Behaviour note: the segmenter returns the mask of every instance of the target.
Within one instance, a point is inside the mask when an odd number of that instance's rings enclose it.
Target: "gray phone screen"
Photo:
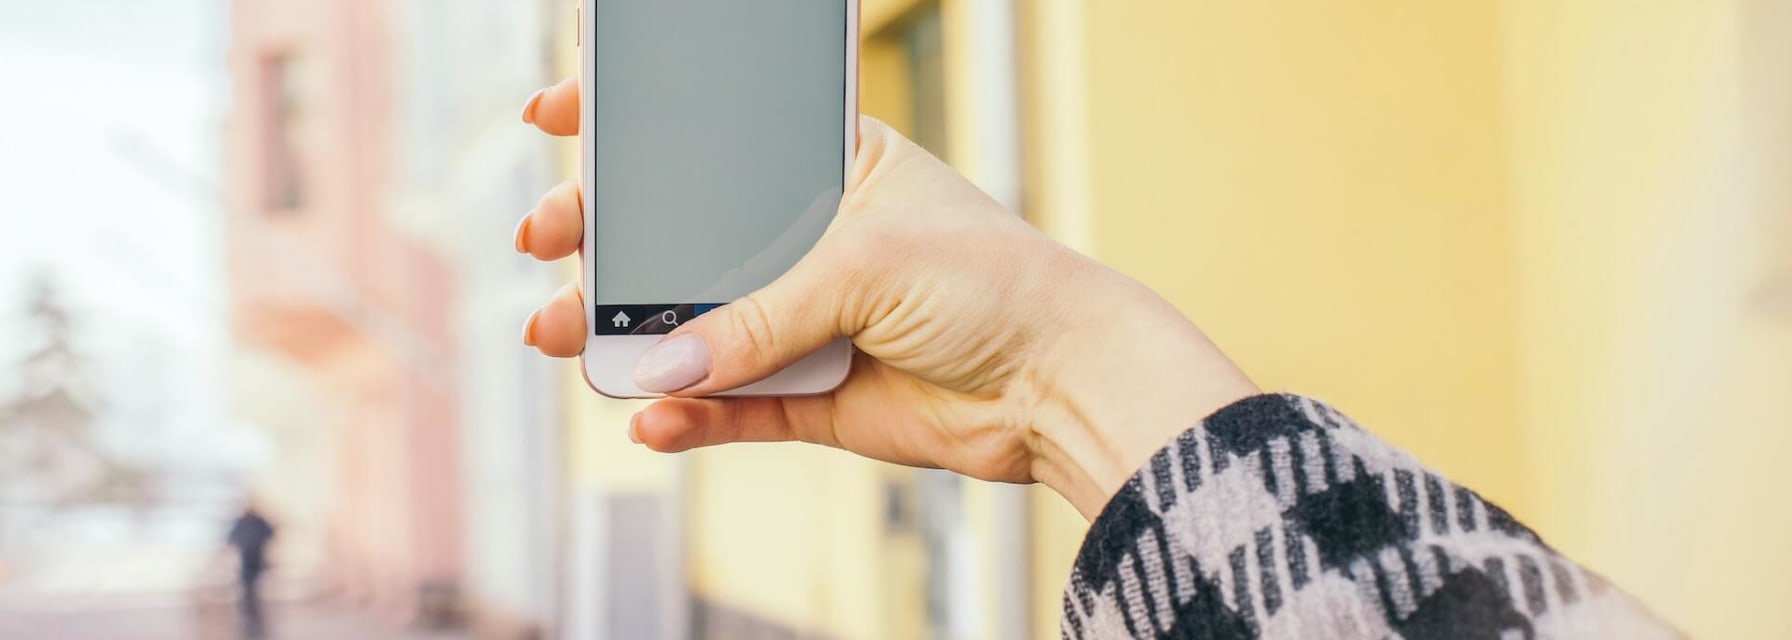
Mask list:
[[[844,184],[847,0],[594,0],[594,35],[583,54],[593,56],[593,182],[585,199],[592,212],[594,254],[586,257],[594,276],[595,331],[599,334],[663,333],[701,313],[762,287],[792,267],[816,242],[836,212]]]

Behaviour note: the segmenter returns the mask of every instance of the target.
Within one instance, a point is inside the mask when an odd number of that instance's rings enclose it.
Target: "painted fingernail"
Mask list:
[[[533,218],[533,211],[520,220],[514,231],[514,244],[515,248],[518,253],[529,253],[528,240],[528,234]]]
[[[533,124],[536,117],[536,111],[542,98],[545,94],[546,89],[541,89],[531,95],[522,112],[521,118],[523,122]]]
[[[524,345],[533,347],[537,345],[535,334],[536,327],[540,314],[540,310],[533,311],[526,321],[523,331],[522,341]]]
[[[667,393],[686,388],[708,376],[711,364],[710,353],[702,337],[692,334],[685,334],[668,339],[648,349],[636,363],[633,372],[638,388],[651,393]]]
[[[633,443],[642,444],[643,442],[638,432],[638,425],[642,414],[638,412],[631,417],[628,428],[628,437]]]

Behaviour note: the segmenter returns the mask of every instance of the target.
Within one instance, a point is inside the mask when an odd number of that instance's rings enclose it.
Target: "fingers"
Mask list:
[[[578,134],[580,125],[579,110],[580,99],[578,78],[572,77],[534,93],[526,103],[522,115],[523,122],[535,124],[543,132],[553,135],[569,136]]]
[[[843,297],[854,285],[855,262],[824,244],[767,287],[692,320],[641,356],[634,369],[635,384],[644,391],[689,396],[710,395],[766,378],[845,334],[842,317]]]
[[[583,226],[582,198],[577,181],[567,181],[555,186],[544,195],[533,210],[520,221],[515,233],[515,246],[518,252],[530,254],[538,259],[546,261],[557,260],[573,254],[581,247]]]
[[[534,346],[545,355],[553,357],[571,357],[579,355],[584,348],[587,328],[582,293],[576,284],[569,284],[559,289],[549,302],[529,317],[525,324],[523,342],[527,345]]]
[[[583,233],[582,201],[577,182],[569,181],[552,188],[518,224],[514,240],[516,250],[543,260],[555,260],[570,255],[579,249]],[[581,353],[585,345],[586,320],[581,290],[575,285],[567,285],[559,290],[549,302],[530,316],[524,325],[523,342],[552,357],[572,357]],[[537,92],[526,103],[521,117],[524,122],[534,124],[544,132],[555,135],[576,135],[579,129],[579,86],[576,78],[569,78]]]
[[[819,434],[831,434],[832,398],[825,396],[818,397],[710,399],[671,398],[655,402],[640,413],[630,425],[630,438],[656,451],[669,453],[680,452],[696,448],[736,442],[772,442],[796,440],[820,441]],[[818,443],[839,446],[832,442]]]

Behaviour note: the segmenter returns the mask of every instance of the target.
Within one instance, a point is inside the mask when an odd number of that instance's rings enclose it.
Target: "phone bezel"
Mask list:
[[[586,317],[586,346],[581,356],[581,369],[590,388],[608,397],[627,399],[657,398],[662,395],[643,391],[634,384],[631,370],[641,354],[665,337],[660,335],[596,335],[594,329],[595,283],[589,268],[581,260],[580,275],[584,296],[583,311]],[[829,393],[843,383],[850,371],[853,353],[850,341],[843,337],[769,378],[717,395],[726,396],[797,396]],[[579,20],[581,113],[580,118],[581,193],[588,193],[595,176],[596,149],[592,135],[594,115],[593,103],[594,71],[592,61],[583,50],[583,42],[591,42],[595,33],[595,0],[580,0]],[[844,133],[842,176],[843,189],[850,180],[858,143],[860,0],[840,0],[848,4],[844,36],[846,40],[846,77],[842,124]],[[582,211],[585,230],[582,256],[594,254],[593,217],[589,211]]]

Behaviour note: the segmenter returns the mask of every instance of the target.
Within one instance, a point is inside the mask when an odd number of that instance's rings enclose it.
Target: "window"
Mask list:
[[[947,133],[946,84],[941,11],[937,4],[930,3],[916,11],[910,19],[896,26],[907,59],[908,81],[912,97],[910,114],[913,139],[939,157],[947,158]]]
[[[306,204],[305,184],[299,147],[304,110],[302,85],[303,75],[298,59],[292,54],[280,53],[265,57],[261,64],[261,85],[260,89],[262,134],[259,141],[262,154],[262,204],[268,212],[294,212]]]
[[[916,2],[897,18],[867,33],[861,51],[861,110],[886,122],[937,156],[947,158],[948,123],[946,63],[942,14],[938,2]]]

